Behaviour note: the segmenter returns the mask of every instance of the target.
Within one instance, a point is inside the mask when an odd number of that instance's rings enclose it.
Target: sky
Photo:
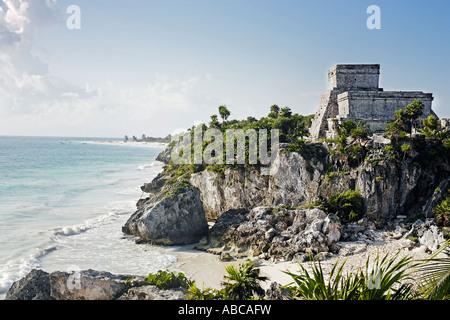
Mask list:
[[[293,112],[305,115],[316,113],[321,93],[327,89],[327,70],[337,64],[381,64],[380,86],[386,91],[425,91],[434,94],[433,109],[440,118],[450,117],[449,63],[450,51],[450,0],[423,1],[413,0],[314,0],[126,0],[0,0],[0,135],[86,137],[121,137],[128,135],[162,137],[201,122],[209,123],[211,114],[217,114],[219,105],[226,105],[231,112],[230,119],[259,118],[268,114],[272,104],[291,108]],[[366,10],[372,4],[380,8],[380,29],[368,29],[367,22],[373,13]],[[73,12],[66,12],[71,4],[79,7],[79,29],[68,28],[67,21],[73,22]]]

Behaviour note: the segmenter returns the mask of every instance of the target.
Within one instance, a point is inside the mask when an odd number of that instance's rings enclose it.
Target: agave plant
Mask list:
[[[361,278],[357,277],[344,277],[343,272],[343,268],[346,262],[345,260],[339,267],[339,260],[335,263],[330,273],[328,280],[325,278],[321,264],[314,261],[312,267],[312,276],[300,262],[301,274],[296,274],[286,271],[284,272],[293,278],[294,282],[284,287],[291,291],[291,295],[296,299],[301,300],[355,300],[359,294],[359,288],[361,285]]]
[[[264,290],[260,286],[259,282],[268,280],[268,278],[263,276],[259,275],[260,271],[250,260],[248,263],[242,264],[237,268],[232,265],[227,266],[226,269],[228,275],[223,276],[226,281],[221,282],[224,287],[224,294],[230,298],[236,300],[245,300],[250,298],[254,295],[260,295],[264,294]]]
[[[293,278],[294,282],[286,286],[291,291],[291,295],[296,299],[317,300],[392,300],[411,299],[415,297],[411,284],[403,283],[409,276],[414,265],[411,258],[405,257],[397,261],[399,252],[390,258],[387,254],[381,259],[378,253],[372,264],[369,259],[366,260],[365,271],[360,270],[353,274],[344,275],[344,270],[345,260],[340,266],[338,261],[334,264],[327,281],[320,263],[313,262],[311,275],[300,262],[301,274],[296,274],[289,272],[284,272]]]

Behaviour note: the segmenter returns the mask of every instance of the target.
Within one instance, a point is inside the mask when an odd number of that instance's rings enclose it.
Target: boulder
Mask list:
[[[108,272],[105,272],[90,270],[75,272],[54,272],[49,275],[51,291],[51,297],[57,300],[115,300],[128,290],[129,286],[126,281],[134,277],[130,275],[115,275]],[[134,283],[139,280],[134,279]]]
[[[50,282],[49,274],[41,270],[33,269],[28,275],[21,279],[13,283],[6,295],[5,300],[53,300],[50,294],[51,293]]]
[[[440,247],[445,241],[442,231],[435,225],[431,225],[423,234],[419,239],[419,243],[422,245],[426,246],[431,252],[434,252],[440,248]]]
[[[156,196],[152,197],[141,205],[138,209],[129,219],[121,230],[126,234],[137,236],[143,240],[154,244],[167,245],[182,245],[191,244],[197,242],[208,234],[208,226],[200,196],[199,189],[189,184],[184,184],[175,186],[165,186]]]
[[[209,239],[204,238],[196,248],[224,256],[238,258],[260,256],[265,258],[276,257],[282,257],[288,260],[304,253],[311,253],[328,252],[331,245],[340,240],[340,220],[330,217],[324,212],[316,208],[307,210],[291,209],[281,207],[263,206],[254,208],[250,212],[240,211],[227,211],[219,217],[215,225],[211,228]]]
[[[140,286],[145,284],[144,278],[136,276],[126,275],[116,275],[108,272],[104,272],[89,270],[74,272],[58,272],[48,273],[41,270],[32,270],[27,276],[15,282],[8,291],[6,296],[6,300],[115,300],[127,292],[130,286],[126,281],[133,278],[134,285]]]
[[[184,300],[188,297],[183,289],[170,289],[164,290],[160,289],[155,286],[151,285],[146,285],[146,286],[131,288],[117,300]]]

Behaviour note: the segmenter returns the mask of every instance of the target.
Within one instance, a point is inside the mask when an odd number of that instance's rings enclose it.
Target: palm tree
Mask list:
[[[211,115],[211,122],[209,124],[210,128],[218,128],[220,124],[218,121],[218,117],[215,113],[214,115]]]
[[[254,265],[250,260],[249,262],[244,264],[240,264],[238,269],[232,265],[227,266],[225,271],[229,274],[224,276],[225,281],[221,283],[224,287],[225,294],[230,298],[236,300],[245,300],[250,298],[254,295],[263,295],[264,291],[259,284],[260,281],[265,281],[269,278],[259,275],[260,271],[257,267],[256,269]]]
[[[409,118],[410,130],[410,136],[412,136],[413,126],[415,132],[416,130],[418,117],[419,119],[423,114],[424,105],[422,101],[418,100],[414,100],[412,103],[407,106],[404,110],[405,115]]]
[[[281,117],[286,117],[288,118],[292,116],[292,112],[290,108],[289,107],[285,107],[281,109],[279,115]]]
[[[271,106],[269,115],[267,115],[271,118],[275,118],[274,119],[278,118],[280,110],[280,107],[279,109],[278,105],[275,104]]]
[[[222,123],[223,123],[227,120],[231,113],[230,112],[225,105],[223,105],[219,107],[219,113],[223,121]]]

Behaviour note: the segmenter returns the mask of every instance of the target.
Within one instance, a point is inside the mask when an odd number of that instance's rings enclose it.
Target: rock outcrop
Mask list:
[[[49,274],[41,270],[35,270],[37,269],[31,271],[28,275],[20,280],[15,282],[8,291],[6,295],[5,300],[51,300],[55,299],[51,297],[50,276]]]
[[[174,289],[162,290],[152,285],[148,285],[143,277],[128,275],[118,275],[105,272],[90,270],[69,273],[65,272],[57,272],[49,273],[34,269],[27,276],[15,282],[9,290],[6,296],[5,300],[181,300],[187,297],[186,293],[181,289]],[[130,281],[132,278],[132,286]]]
[[[401,160],[392,161],[384,152],[384,145],[373,146],[358,166],[352,167],[343,165],[343,160],[337,155],[331,154],[327,143],[309,143],[303,152],[280,152],[273,165],[273,173],[270,177],[262,175],[256,170],[243,169],[239,170],[227,169],[221,174],[207,170],[191,175],[190,182],[197,187],[208,219],[217,219],[224,211],[242,209],[249,210],[255,206],[266,205],[285,205],[295,208],[309,203],[317,199],[325,199],[334,194],[358,189],[363,197],[363,215],[375,222],[379,228],[398,215],[433,217],[432,209],[444,199],[450,180],[450,164],[448,160],[428,159],[421,154]]]
[[[298,259],[302,256],[330,251],[330,247],[341,238],[341,225],[337,219],[316,208],[308,210],[295,210],[279,207],[264,206],[255,208],[248,212],[244,212],[237,210],[230,210],[223,214],[217,221],[215,225],[211,228],[209,238],[201,241],[197,248],[212,253],[221,255],[222,259],[231,258],[239,258],[251,256],[258,256],[262,258],[275,257],[280,257],[290,260],[294,258]]]
[[[260,175],[259,170],[249,170],[245,168],[238,170],[228,168],[222,173],[218,173],[207,170],[191,175],[190,182],[200,190],[200,195],[204,208],[207,219],[216,219],[224,212],[230,210],[248,209],[266,202],[266,198],[269,187],[269,177]]]
[[[202,203],[200,199],[200,193],[199,189],[188,184],[174,187],[170,186],[165,187],[156,195],[143,202],[135,213],[131,216],[121,230],[126,234],[133,235],[154,244],[167,245],[183,245],[195,243],[208,234],[208,227]]]
[[[183,289],[170,289],[162,290],[155,286],[149,285],[139,287],[135,287],[130,289],[117,300],[185,300],[188,296]]]
[[[358,218],[366,224],[370,224],[366,236],[375,228],[383,228],[399,215],[414,217],[420,215],[427,219],[433,217],[432,209],[445,198],[450,182],[450,164],[447,156],[440,160],[431,157],[440,149],[433,141],[416,141],[422,148],[421,152],[413,150],[401,159],[390,154],[386,142],[375,139],[366,142],[364,156],[350,165],[343,155],[336,152],[333,146],[325,141],[307,142],[296,152],[288,151],[289,145],[283,143],[271,169],[271,175],[263,175],[258,168],[239,167],[213,171],[206,168],[183,179],[188,180],[189,192],[170,192],[171,185],[186,183],[176,180],[169,172],[160,174],[152,181],[141,188],[152,195],[145,200],[140,200],[138,210],[124,226],[124,232],[161,244],[180,244],[196,242],[208,234],[206,223],[202,217],[216,221],[216,225],[209,232],[209,250],[224,248],[232,247],[247,254],[260,254],[292,256],[297,248],[309,248],[316,252],[327,251],[332,247],[329,243],[338,241],[340,236],[349,241],[354,241],[355,236],[351,228],[358,229],[362,225],[344,224],[338,228],[334,224],[329,231],[306,232],[309,227],[294,232],[296,217],[315,200],[325,200],[336,194],[358,189],[362,197],[362,211]],[[260,206],[268,206],[273,209],[283,207],[288,208],[285,218],[287,224],[283,227],[273,224],[269,214]],[[188,239],[179,239],[189,234],[194,235]],[[192,220],[186,221],[188,211]],[[290,249],[282,248],[287,242]],[[257,213],[262,211],[266,212],[262,216]],[[321,217],[324,226],[326,217]]]

